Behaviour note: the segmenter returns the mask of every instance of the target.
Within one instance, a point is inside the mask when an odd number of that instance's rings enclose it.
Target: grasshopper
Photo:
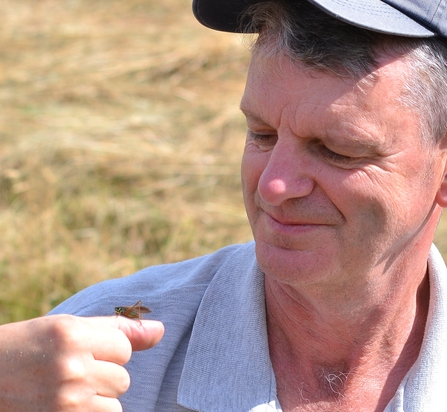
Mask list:
[[[132,319],[138,319],[141,323],[142,314],[145,313],[150,313],[151,311],[148,307],[142,306],[142,301],[140,300],[131,306],[118,306],[114,308],[115,314],[123,316]]]

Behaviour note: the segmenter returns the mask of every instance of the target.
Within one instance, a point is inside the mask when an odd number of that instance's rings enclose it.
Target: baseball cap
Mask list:
[[[374,31],[396,35],[412,37],[427,37],[440,36],[447,37],[447,0],[317,0],[306,0],[334,17],[353,25]],[[248,21],[240,21],[241,16],[247,7],[266,0],[193,0],[193,11],[199,22],[208,27],[216,30],[230,32],[238,32],[247,25]]]

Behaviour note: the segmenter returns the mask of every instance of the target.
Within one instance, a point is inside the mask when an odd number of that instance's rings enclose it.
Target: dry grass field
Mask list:
[[[125,276],[147,265],[175,261],[210,252],[227,244],[251,239],[240,194],[239,161],[244,139],[244,122],[238,108],[249,56],[238,36],[212,32],[200,26],[193,17],[189,0],[166,0],[162,2],[146,0],[0,0],[0,106],[0,230],[2,237],[0,252],[0,323],[41,315],[81,288],[107,278]]]
[[[107,278],[125,276],[145,266],[175,261],[210,252],[222,246],[251,239],[240,194],[239,163],[246,128],[238,106],[244,83],[248,55],[239,36],[213,32],[200,26],[192,17],[190,0],[0,0],[0,214],[0,324],[43,314],[76,291]],[[442,248],[447,253],[447,243],[442,243],[445,224],[441,224],[438,236]]]

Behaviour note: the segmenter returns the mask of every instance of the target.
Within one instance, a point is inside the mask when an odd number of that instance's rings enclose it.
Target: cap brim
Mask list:
[[[246,8],[261,1],[262,0],[193,0],[193,12],[198,21],[205,26],[216,30],[228,32],[241,32],[241,27],[245,26],[240,22],[240,17]]]
[[[438,34],[428,29],[395,8],[379,0],[307,0],[334,17],[353,25],[374,31],[396,35],[412,37],[431,37]],[[198,21],[205,26],[216,30],[228,32],[243,32],[248,22],[240,22],[240,17],[248,6],[266,0],[193,0],[193,11]]]

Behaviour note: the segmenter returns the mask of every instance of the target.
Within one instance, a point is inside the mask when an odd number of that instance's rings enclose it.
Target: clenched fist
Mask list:
[[[69,315],[53,315],[0,326],[0,412],[75,412],[79,411],[100,412],[121,412],[122,408],[117,398],[128,389],[130,382],[129,375],[123,366],[130,358],[132,351],[148,349],[158,343],[165,331],[161,322],[143,319],[139,322],[122,317],[77,317]]]

